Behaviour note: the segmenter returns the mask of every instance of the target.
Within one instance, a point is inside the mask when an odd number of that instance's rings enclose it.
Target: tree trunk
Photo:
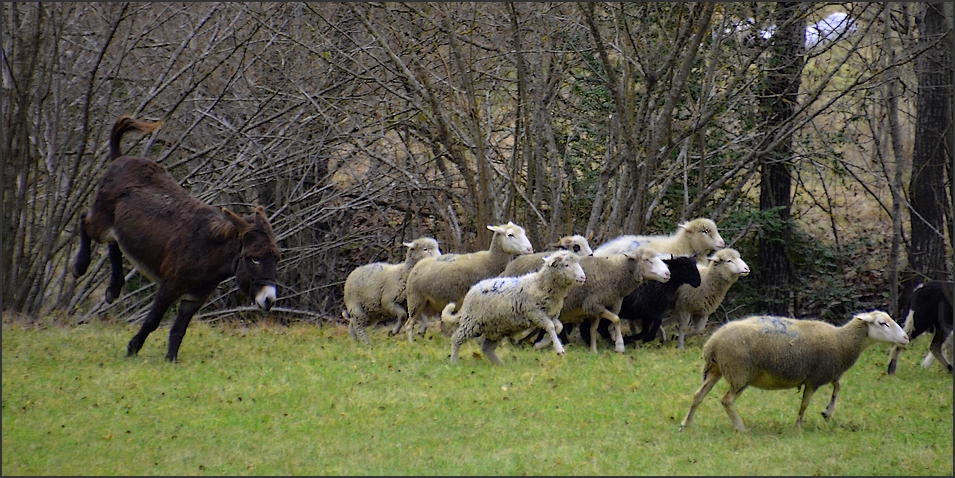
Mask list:
[[[791,139],[787,137],[760,159],[760,210],[773,218],[765,222],[759,240],[758,272],[762,291],[760,307],[768,313],[791,315],[794,303],[792,295],[792,266],[788,258],[792,226],[790,218],[792,179],[790,173],[793,149]],[[765,74],[764,98],[760,107],[766,117],[766,136],[771,136],[786,128],[795,111],[800,82],[800,76],[804,63],[804,25],[795,19],[799,3],[779,3],[774,19],[778,29],[772,40],[775,44],[770,49],[769,65]]]
[[[903,285],[905,298],[917,284],[932,279],[951,279],[945,248],[945,237],[944,210],[950,202],[945,186],[947,165],[952,162],[952,155],[946,141],[948,129],[952,128],[950,109],[952,80],[951,71],[951,53],[945,40],[946,26],[943,3],[926,3],[921,6],[917,20],[919,31],[919,45],[929,47],[917,60],[916,71],[918,82],[916,130],[909,190],[911,209],[911,240],[908,252],[909,271]]]

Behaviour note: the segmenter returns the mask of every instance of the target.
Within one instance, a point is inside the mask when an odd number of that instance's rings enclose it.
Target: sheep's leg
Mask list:
[[[538,326],[531,326],[521,331],[511,335],[510,338],[514,343],[518,343],[528,338],[530,334],[538,330]]]
[[[553,337],[549,334],[543,338],[539,341],[534,344],[534,348],[535,350],[539,350],[544,348],[548,346],[553,341]]]
[[[677,317],[677,323],[678,341],[677,348],[681,350],[684,349],[684,339],[685,333],[689,326],[689,323],[691,318],[690,314],[682,314]]]
[[[427,314],[422,314],[419,318],[420,323],[420,327],[418,335],[424,337],[429,323],[429,319]]]
[[[600,318],[602,318],[610,321],[613,327],[614,338],[615,342],[615,351],[622,354],[625,350],[622,334],[622,329],[619,316],[605,308],[600,314],[597,320],[593,321],[591,328],[591,347],[593,352],[597,354],[596,344],[596,340]]]
[[[901,350],[907,348],[903,346],[893,345],[890,351],[890,358],[887,370],[888,375],[895,374],[897,366],[897,360]],[[904,323],[903,330],[913,341],[915,337],[911,335],[914,328],[914,310],[910,309],[907,315]]]
[[[458,358],[458,351],[460,347],[469,337],[470,327],[465,327],[463,324],[458,326],[452,335],[451,340],[452,351],[451,354],[451,363],[456,363]]]
[[[661,324],[656,334],[659,339],[661,343],[665,344],[667,341],[667,334],[665,329],[663,325]]]
[[[420,314],[415,312],[414,314],[410,314],[407,323],[407,333],[409,342],[415,342],[414,331],[414,327],[416,320]]]
[[[399,318],[396,322],[392,330],[390,331],[389,336],[393,336],[398,334],[399,333],[401,328],[405,323],[405,322],[410,319],[406,318],[402,319]]]
[[[745,389],[747,385],[740,386],[738,387],[731,383],[728,391],[724,395],[721,400],[722,403],[726,412],[730,418],[735,429],[740,432],[744,431],[745,428],[741,418],[734,407],[735,400]]]
[[[833,388],[831,399],[825,410],[821,413],[825,420],[829,420],[833,414],[836,405],[838,393],[840,389],[840,383],[839,380],[832,382]],[[803,405],[801,403],[801,408],[800,417],[802,417],[802,413],[808,405],[808,399],[805,397],[809,387],[804,393]],[[810,397],[813,393],[809,393]]]
[[[353,339],[357,339],[356,335],[355,335],[352,316],[348,313],[347,309],[343,309],[341,313],[343,319],[348,322],[349,328],[349,334]]]
[[[891,348],[889,355],[889,362],[887,370],[887,373],[891,375],[896,373],[897,363],[898,357],[903,347],[894,344]]]
[[[369,320],[363,310],[356,310],[356,315],[351,317],[349,324],[349,330],[353,338],[354,338],[363,344],[369,344],[370,342],[366,330]]]
[[[401,304],[393,302],[386,302],[383,306],[387,313],[396,318],[396,324],[389,334],[390,335],[396,335],[400,330],[400,328],[408,316],[407,311]]]
[[[717,383],[723,375],[713,370],[706,370],[704,373],[704,379],[702,384],[695,394],[689,411],[680,426],[680,431],[689,426],[692,420],[694,414],[697,408],[716,383]]]
[[[694,328],[692,328],[688,335],[691,336],[699,335],[704,333],[708,320],[708,315],[695,318],[695,323]]]
[[[558,336],[559,332],[558,325],[562,330],[562,325],[560,321],[556,319],[552,320],[546,317],[544,317],[542,321],[538,321],[539,325],[543,327],[546,331],[550,340],[554,345],[555,352],[559,355],[564,355],[565,350]]]
[[[502,362],[496,354],[495,351],[501,340],[491,340],[486,338],[481,345],[482,353],[487,357],[489,361],[495,364],[501,364]]]

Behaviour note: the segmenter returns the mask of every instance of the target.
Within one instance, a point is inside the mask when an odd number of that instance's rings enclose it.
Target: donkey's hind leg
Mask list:
[[[157,329],[164,314],[170,306],[178,297],[171,293],[167,288],[160,284],[152,305],[139,330],[129,342],[127,348],[127,356],[135,356],[142,347],[149,334]]]
[[[111,241],[108,246],[111,269],[111,273],[110,282],[105,295],[105,299],[107,303],[112,303],[120,294],[125,281],[122,263],[122,253],[116,241]]]
[[[76,254],[75,260],[72,271],[74,277],[79,277],[86,273],[91,261],[91,238],[87,231],[87,212],[82,213],[78,222],[78,226],[80,239],[79,248]]]

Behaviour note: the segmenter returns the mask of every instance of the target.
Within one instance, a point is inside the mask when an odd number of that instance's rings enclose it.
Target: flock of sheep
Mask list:
[[[492,363],[501,363],[494,351],[502,340],[538,337],[535,349],[552,345],[559,356],[565,354],[566,331],[577,325],[583,338],[597,354],[597,336],[603,334],[613,341],[616,352],[624,352],[626,342],[666,340],[663,325],[676,325],[678,347],[683,349],[685,337],[704,332],[709,315],[716,311],[732,284],[751,271],[736,249],[726,248],[714,222],[703,217],[679,225],[675,234],[655,236],[621,236],[592,250],[586,239],[578,235],[565,237],[550,246],[558,250],[535,254],[523,228],[513,223],[487,227],[494,233],[489,249],[466,254],[442,254],[434,238],[420,238],[407,244],[405,261],[397,264],[378,262],[361,266],[351,272],[344,283],[345,317],[352,337],[367,345],[366,326],[395,318],[394,336],[405,326],[409,342],[425,332],[430,317],[455,328],[451,336],[451,362],[456,363],[460,346],[472,337],[480,341],[482,352]],[[952,360],[941,352],[946,336],[951,344],[951,286],[948,282],[946,323],[943,294],[926,312],[908,314],[905,331],[884,311],[861,312],[840,328],[820,321],[754,315],[722,325],[706,342],[703,349],[703,382],[680,429],[689,426],[696,408],[717,381],[725,376],[730,388],[721,401],[735,428],[742,431],[744,426],[733,405],[735,398],[748,386],[764,389],[804,388],[796,425],[800,424],[811,397],[817,388],[831,382],[834,393],[823,415],[827,419],[832,415],[840,387],[839,379],[867,346],[880,341],[893,344],[890,373],[894,372],[897,352],[909,342],[909,335],[938,329],[931,353],[952,371]],[[629,322],[631,333],[625,340],[622,320]],[[665,312],[671,311],[669,322],[664,321]]]

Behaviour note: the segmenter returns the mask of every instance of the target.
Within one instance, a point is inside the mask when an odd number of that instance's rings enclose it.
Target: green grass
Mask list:
[[[838,406],[830,423],[819,416],[832,391],[828,385],[816,393],[802,429],[792,427],[800,396],[795,390],[777,391],[747,390],[736,403],[748,431],[735,433],[719,401],[726,383],[719,383],[699,408],[691,429],[677,431],[700,380],[700,338],[689,340],[685,352],[667,346],[630,350],[621,355],[606,347],[596,356],[581,345],[571,344],[565,356],[502,344],[498,352],[505,364],[497,367],[480,358],[474,341],[464,345],[458,365],[449,364],[449,339],[437,332],[415,343],[387,335],[385,326],[369,329],[374,348],[359,348],[342,326],[238,326],[191,325],[175,364],[165,363],[166,327],[151,335],[137,358],[125,359],[125,345],[136,329],[122,325],[93,324],[76,327],[34,327],[4,321],[2,337],[2,471],[4,475],[148,475],[326,475],[490,474],[505,475],[953,475],[952,376],[939,370],[917,367],[928,341],[919,339],[902,357],[897,376],[884,375],[887,346],[872,346],[845,375]]]

